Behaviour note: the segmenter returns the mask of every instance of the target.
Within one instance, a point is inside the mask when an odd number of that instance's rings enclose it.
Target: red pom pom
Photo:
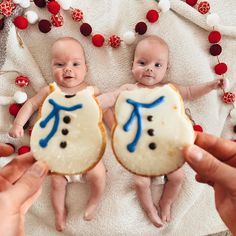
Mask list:
[[[214,31],[210,32],[210,34],[208,35],[208,39],[210,43],[217,43],[221,40],[221,36],[220,32],[216,31]]]
[[[18,16],[14,19],[14,23],[16,27],[23,30],[27,28],[28,26],[28,21],[25,17],[21,16]]]
[[[159,15],[157,11],[153,9],[152,9],[148,11],[146,15],[147,20],[151,23],[153,23],[157,21],[159,17]]]
[[[83,23],[80,27],[80,31],[82,35],[87,36],[89,36],[92,32],[92,27],[87,23]]]
[[[201,14],[205,14],[208,13],[209,9],[210,11],[210,4],[206,1],[202,1],[204,2],[200,2],[198,6],[198,10]]]
[[[44,0],[33,0],[36,6],[40,8],[42,8],[46,6],[46,1]]]
[[[4,18],[0,19],[0,30],[3,30],[4,26]]]
[[[40,20],[38,24],[38,27],[40,31],[44,33],[48,33],[51,29],[52,25],[51,24],[48,20]]]
[[[104,39],[105,40],[103,36],[101,34],[97,34],[92,37],[92,42],[94,45],[94,46],[98,47],[102,47],[104,43]]]
[[[16,4],[14,4],[12,0],[2,0],[0,3],[0,14],[2,14],[6,16],[7,17],[8,17],[12,14],[14,9],[16,8]]]
[[[203,132],[203,129],[200,125],[197,124],[193,125],[193,127],[194,131]]]
[[[145,22],[138,22],[135,27],[135,32],[136,32],[141,35],[145,34],[147,30],[147,26]]]
[[[52,2],[48,2],[47,7],[49,12],[55,15],[60,11],[60,7],[59,3],[55,1],[50,1]]]
[[[29,146],[21,146],[18,150],[18,155],[21,155],[25,153],[30,152],[30,150],[31,150]]]
[[[16,117],[17,113],[18,113],[22,106],[22,104],[18,104],[14,103],[10,105],[9,108],[9,112],[12,116]]]
[[[24,76],[20,75],[22,76],[17,76],[15,80],[15,84],[20,87],[26,87],[29,83],[30,81],[28,77],[26,76]]]
[[[214,56],[217,56],[221,54],[222,50],[221,46],[218,44],[213,44],[210,48],[210,54]]]
[[[231,92],[225,92],[223,95],[222,99],[224,103],[229,104],[230,104],[234,103],[235,99],[235,94]]]
[[[58,13],[59,14],[53,15],[51,17],[51,21],[53,26],[57,27],[61,27],[63,25],[64,21],[63,17]]]
[[[224,63],[221,63],[217,64],[214,68],[216,74],[221,75],[225,73],[226,73],[227,69],[227,65]]]
[[[186,0],[186,3],[191,6],[197,5],[196,4],[198,0]]]
[[[110,35],[109,41],[109,45],[114,48],[116,48],[120,46],[121,41],[120,37],[116,35],[112,35],[111,37]]]
[[[83,12],[82,11],[78,9],[74,9],[71,13],[72,18],[73,20],[78,22],[82,20],[83,20]]]

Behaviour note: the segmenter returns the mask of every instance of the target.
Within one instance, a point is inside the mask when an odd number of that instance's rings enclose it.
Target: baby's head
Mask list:
[[[132,67],[133,78],[139,83],[146,86],[150,86],[155,85],[162,81],[165,75],[168,65],[169,49],[167,44],[164,40],[157,36],[153,35],[145,38],[140,41],[137,45],[134,54],[134,59]]]
[[[85,76],[87,72],[87,67],[85,58],[84,51],[79,41],[71,37],[62,37],[57,40],[53,43],[51,52],[52,58],[52,71],[54,79],[58,85],[66,88],[70,88],[75,87],[81,84],[84,80]]]

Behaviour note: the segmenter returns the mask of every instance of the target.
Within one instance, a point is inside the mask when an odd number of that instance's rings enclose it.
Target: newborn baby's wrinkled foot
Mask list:
[[[163,223],[158,215],[157,211],[152,212],[148,213],[147,214],[147,215],[150,220],[153,224],[155,226],[158,228],[159,228],[163,226]]]
[[[97,206],[96,204],[92,204],[90,205],[88,204],[84,214],[84,220],[88,221],[92,220],[95,216],[95,214]]]
[[[162,203],[164,204],[160,204],[160,206],[161,218],[164,223],[166,223],[170,222],[171,218],[171,205],[169,204]]]
[[[56,230],[60,232],[64,231],[65,227],[67,214],[67,210],[65,209],[64,213],[59,215],[58,213],[55,217],[55,224]]]

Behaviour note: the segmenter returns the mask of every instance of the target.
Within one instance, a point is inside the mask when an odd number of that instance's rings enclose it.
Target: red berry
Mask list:
[[[22,16],[18,16],[14,19],[14,23],[16,27],[23,30],[27,28],[28,26],[28,22],[27,18],[26,18]]]
[[[108,42],[111,47],[116,48],[120,46],[121,41],[120,37],[116,35],[112,35],[111,37],[110,35],[109,41],[110,42]]]
[[[196,4],[198,0],[186,0],[186,3],[191,6],[197,5]]]
[[[71,13],[72,18],[73,20],[78,22],[82,20],[83,20],[83,12],[82,11],[78,9],[74,9]]]
[[[42,8],[46,6],[46,1],[44,0],[33,0],[36,6],[40,8]]]
[[[136,32],[141,35],[145,34],[147,30],[147,26],[146,23],[142,22],[138,22],[135,27],[135,32]]]
[[[55,15],[60,11],[60,7],[59,3],[55,1],[50,1],[52,2],[48,2],[47,7],[49,12]]]
[[[98,47],[102,47],[104,43],[104,39],[105,40],[103,36],[101,34],[97,34],[92,37],[92,42],[94,45],[94,46]]]
[[[157,11],[153,9],[152,9],[148,11],[146,15],[147,20],[151,23],[153,23],[157,21],[159,17],[159,15]]]
[[[203,132],[203,129],[200,125],[197,124],[193,125],[193,127],[194,131]]]
[[[82,35],[87,36],[89,36],[92,32],[92,27],[87,23],[83,23],[80,27],[80,31]]]
[[[214,56],[217,56],[221,54],[222,50],[221,46],[218,44],[213,44],[210,48],[210,54]]]
[[[38,26],[39,30],[43,33],[48,33],[51,29],[52,25],[51,24],[48,20],[42,19],[44,20],[40,20],[38,23]]]
[[[208,39],[210,43],[217,43],[221,40],[221,36],[220,32],[216,31],[214,31],[210,32],[210,34],[208,35]]]
[[[12,116],[16,117],[17,113],[18,113],[22,106],[23,105],[19,104],[14,103],[10,105],[9,108],[9,112]]]
[[[210,4],[206,1],[202,1],[204,2],[200,2],[198,6],[198,10],[201,14],[205,14],[208,13],[209,9],[210,11]]]
[[[18,155],[21,155],[25,153],[30,152],[30,150],[31,150],[29,146],[21,146],[18,150]]]
[[[216,74],[221,75],[225,73],[226,73],[227,69],[227,65],[224,63],[221,63],[217,64],[214,68]]]

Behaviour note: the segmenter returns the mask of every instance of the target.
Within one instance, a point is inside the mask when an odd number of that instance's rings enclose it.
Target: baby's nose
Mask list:
[[[71,72],[72,71],[70,67],[65,67],[64,70],[64,72]]]
[[[150,66],[146,68],[146,71],[151,72],[153,71],[152,67]]]

